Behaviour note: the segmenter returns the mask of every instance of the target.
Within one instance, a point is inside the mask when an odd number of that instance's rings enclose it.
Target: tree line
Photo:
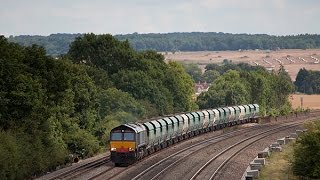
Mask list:
[[[11,42],[17,43],[23,46],[31,46],[34,44],[44,47],[47,55],[56,56],[63,54],[67,54],[69,49],[70,44],[74,41],[76,37],[83,36],[83,34],[73,34],[60,33],[56,34],[50,34],[49,36],[31,35],[10,36],[9,35],[8,41]]]
[[[295,35],[279,36],[263,34],[239,34],[208,32],[177,32],[175,33],[166,33],[162,34],[158,33],[140,34],[136,33],[123,35],[115,35],[114,37],[121,41],[125,41],[128,40],[133,49],[140,51],[143,50],[148,50],[152,49],[156,51],[170,52],[183,51],[211,51],[249,49],[279,49],[277,48],[286,49],[299,49],[320,48],[320,35],[314,34],[305,34]],[[9,41],[18,43],[22,45],[30,46],[33,44],[37,44],[45,47],[48,55],[54,55],[67,54],[69,45],[77,36],[83,36],[83,34],[52,34],[48,36],[28,36],[24,35],[20,36],[10,36]]]

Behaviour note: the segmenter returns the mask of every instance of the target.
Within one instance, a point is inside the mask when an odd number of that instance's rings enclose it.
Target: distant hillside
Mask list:
[[[9,42],[14,42],[24,46],[31,46],[32,44],[36,44],[45,47],[46,50],[48,55],[52,55],[55,56],[62,54],[66,54],[67,53],[69,49],[69,45],[73,42],[76,37],[81,36],[83,35],[81,34],[52,34],[48,36],[41,36],[37,35],[31,36],[29,35],[11,36],[8,39]]]
[[[124,35],[116,35],[115,37],[120,40],[128,40],[134,49],[141,50],[152,49],[158,51],[202,51],[206,50],[210,51],[227,50],[250,49],[301,49],[320,48],[320,35],[315,35],[307,34],[291,36],[275,36],[263,34],[256,34],[252,35],[248,34],[240,34],[220,33],[210,32],[206,33],[202,32],[195,32],[187,33],[172,33],[162,34],[158,33],[142,34],[135,33]],[[68,53],[69,45],[77,36],[81,36],[83,34],[52,34],[48,36],[14,36],[9,37],[9,41],[18,43],[25,46],[28,46],[32,44],[37,44],[45,47],[49,55],[56,55]]]

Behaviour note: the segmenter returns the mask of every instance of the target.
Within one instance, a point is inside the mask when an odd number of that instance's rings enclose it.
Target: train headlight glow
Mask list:
[[[111,148],[111,151],[116,151],[116,148]]]

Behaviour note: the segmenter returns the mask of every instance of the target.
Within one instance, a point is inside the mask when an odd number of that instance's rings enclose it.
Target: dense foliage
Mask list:
[[[221,75],[225,73],[229,70],[244,71],[252,71],[263,70],[265,69],[261,66],[252,66],[246,63],[240,63],[236,64],[234,63],[230,60],[225,59],[222,65],[218,64],[208,64],[205,68],[205,72],[203,73],[200,67],[196,64],[184,64],[186,71],[192,78],[196,83],[201,82],[211,83],[215,80]]]
[[[320,179],[320,121],[315,121],[317,122],[312,122],[307,125],[308,131],[298,138],[298,139],[295,145],[294,151],[293,166],[293,170],[296,175],[309,178],[316,179]]]
[[[136,121],[151,116],[190,110],[198,107],[191,101],[193,92],[193,82],[190,76],[186,74],[182,66],[173,62],[167,64],[163,62],[163,56],[153,51],[139,52],[134,51],[127,42],[120,42],[110,35],[101,35],[87,34],[82,37],[77,38],[66,56],[55,58],[46,55],[45,49],[36,45],[24,47],[14,43],[9,43],[6,38],[0,36],[0,143],[0,179],[27,179],[33,175],[48,171],[71,160],[69,154],[85,157],[90,156],[104,149],[109,135],[110,129],[122,123]]]
[[[304,68],[303,68],[298,72],[295,83],[298,92],[309,94],[320,94],[320,71],[307,70]]]
[[[0,135],[1,143],[0,148],[1,166],[0,179],[23,179],[31,175],[53,168],[58,165],[64,163],[69,152],[77,153],[81,151],[85,155],[91,155],[99,150],[99,143],[90,131],[94,127],[96,119],[95,108],[96,104],[94,100],[97,94],[97,90],[83,67],[74,65],[67,61],[58,61],[46,56],[43,48],[36,46],[24,48],[15,44],[9,43],[1,36],[0,45],[0,52],[1,56],[0,63],[0,100]]]
[[[158,33],[142,34],[135,33],[124,35],[115,35],[116,38],[122,41],[128,40],[133,48],[136,50],[145,50],[152,49],[158,51],[169,51],[173,52],[178,51],[203,51],[207,50],[211,51],[226,50],[251,49],[275,49],[279,48],[284,49],[295,49],[320,48],[320,35],[305,34],[301,35],[278,36],[262,34],[238,34],[207,32],[200,32],[182,33],[176,32],[178,33],[172,33],[162,34]],[[36,44],[44,46],[49,54],[52,55],[64,54],[67,52],[68,44],[73,41],[76,36],[83,36],[80,34],[53,34],[49,36],[20,36],[10,37],[9,40],[23,45],[29,45]]]
[[[71,45],[69,52],[70,57],[72,61],[78,64],[85,64],[89,66],[102,68],[111,78],[115,87],[131,94],[136,99],[150,108],[148,112],[157,112],[150,115],[159,115],[188,110],[195,106],[191,99],[193,92],[193,81],[184,71],[180,64],[173,62],[166,64],[164,61],[164,57],[154,51],[147,51],[137,52],[132,49],[127,41],[119,41],[110,35],[101,35],[87,34],[82,37],[78,37]],[[146,105],[148,104],[152,104],[152,106]]]
[[[291,106],[288,100],[288,95],[294,91],[294,87],[288,74],[282,66],[278,72],[269,73],[263,67],[254,67],[247,64],[236,64],[228,63],[223,65],[207,65],[206,71],[214,71],[222,73],[212,83],[212,84],[207,92],[201,94],[197,99],[197,103],[201,109],[206,108],[212,108],[224,106],[228,106],[242,104],[256,103],[260,105],[262,115],[268,114],[274,116],[287,114],[291,110]]]

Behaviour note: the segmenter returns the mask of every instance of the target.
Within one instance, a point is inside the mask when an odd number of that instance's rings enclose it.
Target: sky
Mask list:
[[[47,35],[55,33],[78,33],[113,34],[148,33],[191,32],[214,32],[237,33],[283,35],[292,35],[309,33],[312,34],[320,34],[320,0],[0,0],[0,34],[7,36],[12,35]]]

